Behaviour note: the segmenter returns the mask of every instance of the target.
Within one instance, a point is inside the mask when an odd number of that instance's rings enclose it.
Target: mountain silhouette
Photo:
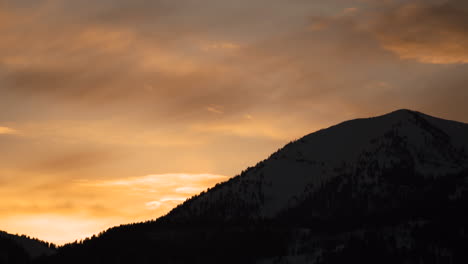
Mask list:
[[[151,221],[111,228],[95,237],[60,247],[56,254],[36,258],[35,263],[345,263],[468,263],[468,206],[468,124],[440,119],[410,110],[399,110],[379,117],[352,120],[316,132],[288,144],[264,160],[233,178],[189,199],[161,218]]]
[[[28,237],[23,235],[21,236],[9,234],[0,230],[0,263],[16,264],[17,263],[30,263],[31,260],[37,258],[41,256],[47,256],[51,255],[55,253],[55,245],[42,241]]]
[[[378,200],[398,199],[396,191],[411,192],[413,187],[417,188],[428,178],[436,178],[449,174],[460,173],[468,168],[468,128],[466,124],[438,119],[416,112],[405,110],[400,110],[386,115],[374,118],[353,120],[313,133],[287,145],[264,161],[249,169],[237,177],[212,189],[208,192],[188,201],[171,212],[165,219],[179,222],[190,221],[235,221],[243,219],[270,219],[275,218],[286,210],[299,206],[311,197],[329,189],[331,195],[348,191],[350,196],[363,195],[368,196],[367,207],[382,207],[375,205]],[[330,197],[330,208],[320,209],[326,204],[317,204],[317,208],[311,208],[310,214],[319,217],[325,217],[330,214],[334,206],[344,205],[345,201],[333,202],[337,197]],[[365,209],[361,203],[356,209]]]

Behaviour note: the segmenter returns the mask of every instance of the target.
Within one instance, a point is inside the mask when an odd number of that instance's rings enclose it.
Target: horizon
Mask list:
[[[461,0],[381,0],[283,1],[279,0],[227,1],[124,1],[21,0],[7,0],[0,3],[0,195],[0,231],[22,234],[60,245],[89,237],[114,226],[151,220],[163,215],[187,198],[230,178],[260,161],[289,142],[311,133],[351,119],[379,116],[400,109],[410,109],[436,117],[468,123],[467,89],[468,77],[468,4]]]

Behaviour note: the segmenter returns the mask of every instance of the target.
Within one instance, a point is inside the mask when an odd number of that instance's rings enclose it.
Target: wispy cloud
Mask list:
[[[221,175],[209,174],[173,173],[167,174],[159,174],[128,178],[99,181],[93,180],[79,180],[76,184],[89,188],[95,188],[96,191],[118,190],[124,194],[131,196],[137,196],[144,199],[150,199],[143,204],[153,209],[163,207],[162,210],[167,210],[186,199],[217,183],[227,180],[229,178]]]
[[[223,111],[221,106],[211,105],[209,106],[207,106],[206,109],[207,111],[217,114],[224,114],[224,111]]]
[[[167,174],[158,174],[128,178],[99,181],[93,180],[80,180],[75,182],[80,186],[98,193],[105,192],[119,192],[122,196],[134,201],[142,201],[142,205],[140,214],[146,210],[150,210],[159,215],[163,214],[188,198],[220,182],[227,180],[229,178],[221,175],[209,174],[173,173]],[[135,202],[133,205],[128,202],[129,207],[135,206]]]
[[[0,126],[0,134],[17,134],[18,132],[18,131],[12,128]]]
[[[119,179],[104,181],[81,181],[82,183],[90,185],[101,186],[158,186],[161,184],[167,185],[171,185],[181,183],[178,181],[187,181],[187,184],[194,183],[198,183],[207,181],[223,179],[227,177],[213,174],[204,174],[182,173],[168,173],[166,174],[155,174],[139,177],[135,177],[123,179]]]

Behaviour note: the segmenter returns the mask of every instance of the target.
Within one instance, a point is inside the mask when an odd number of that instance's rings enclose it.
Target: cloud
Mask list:
[[[178,204],[190,197],[197,194],[218,183],[229,179],[225,176],[212,174],[174,173],[156,174],[139,177],[135,177],[107,180],[79,180],[75,181],[75,188],[80,188],[92,192],[97,195],[101,194],[118,193],[121,199],[125,199],[124,204],[120,204],[119,208],[124,211],[138,215],[152,215],[152,218],[163,215]],[[103,206],[108,207],[118,206],[112,203],[112,201],[103,201]],[[151,212],[145,211],[150,210]]]
[[[112,155],[103,151],[81,150],[83,151],[75,150],[68,153],[62,153],[51,156],[53,157],[48,157],[35,164],[32,164],[28,169],[32,171],[38,172],[61,173],[71,172],[75,172],[92,169],[94,167],[110,161]]]
[[[194,124],[191,130],[199,132],[217,134],[233,135],[241,137],[264,138],[269,138],[279,140],[284,140],[291,139],[294,132],[292,131],[284,131],[280,128],[275,126],[275,124],[270,124],[267,122],[255,122],[251,119],[247,118],[243,120],[233,120],[225,122],[214,122],[210,124]]]
[[[0,126],[0,134],[16,134],[19,132],[14,129],[8,127],[4,127]]]
[[[419,61],[423,63],[442,64],[451,64],[468,63],[468,2],[461,0],[448,0],[446,1],[415,1],[407,3],[383,12],[376,22],[375,32],[378,38],[381,42],[384,48],[397,54],[401,59],[411,59]]]
[[[197,1],[172,2],[162,1],[149,2],[138,0],[131,3],[124,1],[103,1],[77,5],[72,1],[42,1],[30,9],[32,2],[7,11],[10,21],[22,21],[1,29],[2,37],[0,56],[0,71],[4,72],[0,79],[1,93],[17,96],[19,99],[39,97],[51,101],[71,101],[101,109],[117,103],[125,105],[129,108],[136,105],[149,115],[194,116],[201,119],[204,113],[193,111],[211,104],[221,105],[239,111],[270,103],[270,98],[263,96],[275,88],[271,83],[257,83],[275,75],[281,70],[269,65],[271,58],[284,56],[294,48],[300,39],[287,44],[283,40],[275,45],[286,49],[279,53],[261,57],[251,53],[257,47],[269,47],[276,37],[303,27],[312,8],[318,12],[324,9],[320,4],[304,1],[285,4],[281,1],[265,1],[261,0],[230,3],[215,1],[205,1],[202,8]],[[294,76],[280,72],[278,86],[289,81],[294,85]],[[296,53],[308,52],[301,47]],[[291,58],[284,58],[288,61],[287,68],[291,63]],[[352,10],[339,7],[337,11]],[[265,16],[272,16],[266,24]],[[18,7],[13,1],[9,6]]]
[[[225,51],[223,52],[229,51],[233,51],[238,50],[242,47],[238,44],[229,42],[210,42],[208,43],[202,43],[201,45],[201,49],[205,51]]]
[[[220,115],[206,115],[206,111],[223,115],[226,119],[247,114],[257,116],[269,111],[271,116],[285,116],[286,111],[301,112],[344,90],[341,85],[351,83],[349,90],[356,85],[349,77],[357,76],[354,63],[376,55],[375,47],[361,36],[335,27],[319,36],[309,33],[309,20],[319,14],[328,14],[332,17],[349,17],[360,11],[360,7],[336,0],[336,8],[326,8],[313,1],[300,1],[285,5],[282,1],[268,1],[258,0],[233,4],[214,1],[205,2],[202,9],[197,1],[186,1],[182,4],[164,1],[132,1],[102,2],[77,6],[73,1],[51,1],[47,4],[43,3],[36,13],[33,9],[16,9],[8,14],[11,20],[29,22],[13,24],[2,31],[5,40],[0,51],[0,92],[15,100],[33,100],[22,109],[51,108],[59,103],[64,104],[57,109],[76,107],[70,111],[72,115],[95,115],[105,120],[110,115],[126,114],[150,124],[158,122],[160,126],[209,122]],[[331,72],[350,72],[338,80]],[[247,134],[238,128],[234,134]],[[36,25],[33,30],[29,26],[33,21]],[[78,15],[64,16],[72,11]],[[256,134],[273,134],[268,131]],[[345,48],[343,43],[352,44]],[[40,99],[45,102],[38,106]],[[338,40],[335,35],[343,35]]]
[[[134,190],[138,191],[143,190],[147,192],[153,192],[159,188],[166,191],[177,193],[181,190],[193,188],[192,194],[198,193],[199,187],[202,186],[206,187],[208,183],[218,182],[227,179],[226,176],[211,174],[176,173],[168,173],[166,174],[157,174],[140,177],[135,177],[123,179],[119,179],[104,181],[93,181],[91,180],[79,181],[79,183],[87,186],[108,187],[124,187],[129,189],[127,190]]]
[[[206,109],[207,111],[217,114],[224,114],[224,111],[220,110],[223,108],[220,106],[210,105],[212,106],[207,106]]]
[[[152,201],[145,203],[145,204],[148,208],[152,210],[159,209],[162,203],[159,201]]]

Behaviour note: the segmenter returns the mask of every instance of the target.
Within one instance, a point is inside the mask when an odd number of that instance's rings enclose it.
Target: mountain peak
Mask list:
[[[337,125],[338,126],[342,124],[351,123],[359,123],[359,120],[366,121],[370,126],[372,122],[376,122],[376,120],[381,120],[382,126],[383,124],[388,125],[392,125],[396,122],[400,122],[410,120],[414,120],[415,117],[422,116],[428,116],[417,111],[406,109],[399,109],[388,113],[376,116],[371,117],[359,118],[346,121],[343,122]]]
[[[344,174],[351,175],[358,173],[356,169],[371,163],[380,168],[390,168],[404,164],[405,168],[410,166],[413,174],[434,176],[455,173],[468,167],[466,151],[468,147],[468,125],[436,118],[411,110],[401,109],[385,115],[369,118],[351,120],[310,134],[296,141],[290,143],[254,167],[248,169],[236,177],[189,201],[182,210],[176,209],[169,214],[169,219],[176,218],[192,219],[201,216],[216,214],[220,215],[220,211],[210,211],[215,208],[223,207],[225,211],[221,214],[224,219],[232,219],[242,215],[248,218],[271,218],[304,200],[307,195]],[[236,209],[232,204],[240,205]]]
[[[388,115],[397,114],[412,114],[419,113],[419,112],[412,110],[403,108],[401,109],[400,109],[393,111],[387,114],[390,114]]]
[[[376,118],[390,118],[390,119],[402,121],[403,120],[414,119],[415,117],[425,115],[421,113],[420,112],[408,109],[399,109],[383,115],[375,117]]]

